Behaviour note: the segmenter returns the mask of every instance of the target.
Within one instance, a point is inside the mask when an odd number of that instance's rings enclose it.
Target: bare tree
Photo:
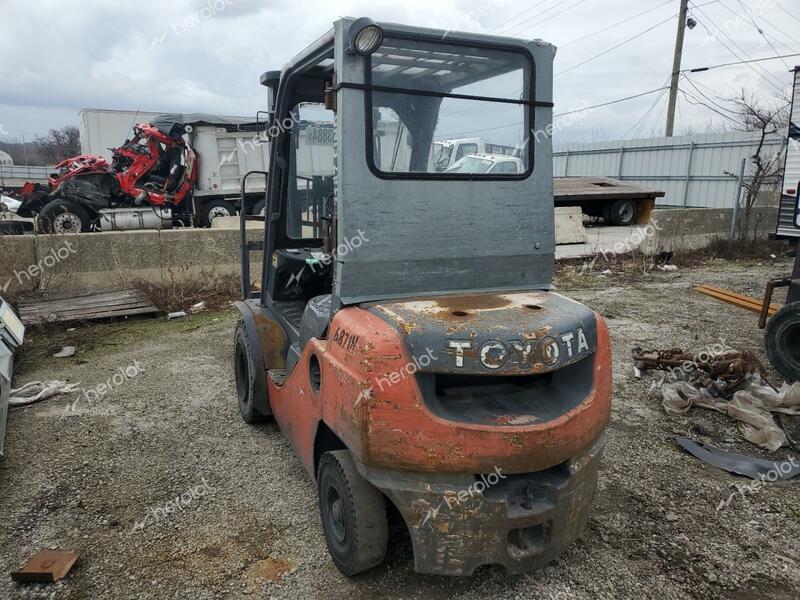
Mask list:
[[[55,164],[62,161],[67,158],[80,154],[80,136],[78,128],[73,126],[66,126],[58,129],[51,129],[46,136],[38,136],[34,138],[33,143],[39,154],[49,162]]]
[[[738,116],[735,128],[742,131],[758,132],[760,134],[756,151],[749,159],[749,175],[744,177],[742,184],[744,192],[744,200],[741,207],[737,233],[738,239],[744,239],[752,234],[753,239],[757,236],[760,220],[753,220],[753,208],[764,195],[778,190],[783,169],[783,160],[785,145],[785,140],[776,152],[767,152],[764,147],[767,137],[788,126],[790,101],[784,95],[776,95],[773,102],[766,102],[743,88],[737,97],[729,99],[734,108],[732,112]],[[739,181],[739,175],[725,172]]]

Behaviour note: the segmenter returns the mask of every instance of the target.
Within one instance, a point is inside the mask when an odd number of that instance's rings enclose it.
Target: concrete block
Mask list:
[[[556,245],[573,244],[580,244],[585,243],[587,239],[585,229],[583,223],[583,216],[581,207],[555,207],[555,219]]]
[[[236,216],[232,216],[228,217],[218,217],[213,220],[211,224],[211,229],[234,229],[238,231],[240,228],[240,217]],[[253,220],[249,221],[246,221],[246,230],[258,230],[263,231],[265,227],[264,221],[258,221]]]

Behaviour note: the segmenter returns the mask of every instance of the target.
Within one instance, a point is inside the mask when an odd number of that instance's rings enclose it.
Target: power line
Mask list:
[[[731,36],[714,22],[705,11],[701,10],[693,1],[692,6],[697,9],[699,13],[703,15],[707,21],[711,23],[724,37],[728,39],[731,44],[738,49],[740,53],[748,59],[753,59]],[[741,56],[734,51],[709,28],[706,22],[702,22],[703,26],[709,34],[728,50],[733,55],[739,60],[743,60]],[[776,89],[780,89],[779,85],[775,85],[775,79],[770,80],[771,76],[768,71],[760,71],[753,66],[748,64],[748,68],[752,70]],[[723,6],[721,0],[716,1]]]
[[[561,0],[552,6],[543,10],[537,14],[511,26],[499,32],[501,35],[505,35],[508,32],[524,24],[534,20],[546,13],[565,4],[568,0]]]
[[[779,3],[776,6],[785,12],[794,19],[800,22],[800,18],[799,18],[784,7]]]
[[[656,99],[647,110],[631,127],[622,137],[624,139],[636,129],[655,108],[657,104],[661,101],[666,94],[669,88],[668,84],[670,77],[668,77],[664,82],[662,89],[662,93],[657,96]]]
[[[595,35],[607,31],[651,12],[668,4],[672,4],[674,0],[667,0],[663,3],[620,21],[571,41],[564,44],[560,44],[558,48],[563,48],[570,45],[584,40]]]
[[[557,114],[553,115],[554,119],[560,117],[583,112],[627,101],[668,89],[668,87],[661,87],[655,89],[618,99],[599,104]],[[521,123],[515,122],[504,125],[474,130],[441,134],[439,137],[449,138],[462,136],[475,133],[479,133],[512,127],[519,127]]]
[[[701,90],[695,84],[684,72],[682,75],[687,82],[704,98],[710,102],[715,106],[721,110],[728,112],[732,114],[738,114],[737,112],[727,108],[718,103],[713,99],[706,94]],[[722,100],[722,98],[718,96],[718,98]]]
[[[734,62],[725,63],[709,66],[682,70],[681,73],[690,73],[703,72],[719,68],[738,65],[754,63],[800,56],[800,53],[795,53],[791,54],[787,54],[775,57],[768,57],[746,60],[741,60]]]
[[[743,4],[741,0],[737,0],[740,7],[744,10],[753,26],[764,39],[773,51],[777,58],[779,54],[777,50],[761,28],[759,27],[750,13],[750,10]],[[788,70],[790,68],[785,60],[781,59]],[[731,9],[723,4],[721,5],[730,11]]]
[[[615,104],[634,99],[654,93],[668,88],[667,86],[654,89],[634,95],[600,104],[579,109],[563,113],[555,114],[554,118],[582,112]]]
[[[664,24],[676,18],[674,14],[628,39],[581,62],[557,73],[553,76],[558,76],[584,65],[636,39]]]
[[[574,5],[569,6],[563,10],[552,15],[525,28],[526,29],[521,30],[514,35],[521,36],[523,33],[531,31],[535,28],[538,27],[544,23],[557,17],[564,13],[569,11],[586,2],[588,0],[578,0]]]
[[[760,17],[764,22],[777,31],[783,35],[791,41],[795,39],[796,35],[790,34],[780,28],[769,20],[763,15],[760,15]],[[773,38],[776,39],[778,38]]]
[[[742,125],[739,121],[729,116],[713,107],[706,104],[695,96],[683,89],[678,90],[683,94],[686,100],[689,104],[696,105],[701,105],[709,110],[738,125]],[[690,102],[689,97],[693,98],[697,102]]]
[[[534,4],[528,8],[510,18],[502,23],[495,26],[489,29],[490,32],[498,30],[525,14],[529,12],[538,6],[545,3],[550,0],[542,0]]]
[[[697,9],[699,13],[703,15],[707,21],[711,23],[716,28],[749,60],[753,58],[745,51],[724,31],[715,24],[712,19],[693,2],[692,3],[693,8]],[[743,59],[723,41],[707,26],[705,22],[701,22],[708,33],[729,51],[733,55],[741,61]],[[780,91],[780,85],[776,85],[775,80],[772,80],[746,61],[742,61],[742,64],[747,64],[749,68],[776,89]]]

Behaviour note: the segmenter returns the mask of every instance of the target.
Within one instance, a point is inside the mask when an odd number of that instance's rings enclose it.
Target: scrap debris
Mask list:
[[[745,476],[755,480],[788,480],[800,473],[800,466],[788,461],[771,461],[745,455],[730,452],[700,443],[684,437],[680,437],[675,440],[685,450],[697,458],[706,463],[729,472]],[[769,476],[774,473],[774,478]]]
[[[66,358],[74,356],[76,352],[76,348],[73,346],[64,346],[61,350],[51,355],[55,358]]]
[[[21,583],[53,583],[65,577],[78,559],[78,553],[53,550],[42,550],[34,556],[18,571],[11,574],[14,580]]]
[[[766,370],[754,354],[747,351],[731,351],[720,353],[707,352],[695,354],[679,349],[663,351],[644,351],[636,347],[632,353],[638,371],[657,369],[667,372],[658,383],[654,383],[647,397],[660,400],[666,412],[673,415],[684,415],[694,406],[726,414],[739,422],[739,428],[745,439],[763,448],[774,451],[791,444],[784,430],[773,418],[773,413],[800,415],[800,382],[790,385],[784,383],[779,390],[769,383]]]
[[[67,382],[55,380],[57,381],[46,382],[36,381],[28,383],[17,389],[12,390],[10,394],[9,401],[9,406],[24,406],[58,395],[72,393],[79,391],[80,383],[68,384]]]

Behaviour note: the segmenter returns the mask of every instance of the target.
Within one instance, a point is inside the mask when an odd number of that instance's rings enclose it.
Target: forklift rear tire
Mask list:
[[[254,400],[256,392],[256,377],[257,371],[253,359],[253,354],[244,321],[239,321],[236,328],[235,339],[234,371],[236,380],[237,394],[240,412],[243,420],[249,424],[257,423],[266,420],[264,416],[257,411]]]
[[[341,573],[350,577],[383,563],[388,545],[388,528],[386,504],[382,494],[359,474],[348,449],[323,453],[318,466],[318,487],[320,514],[327,546],[334,563]]]
[[[38,225],[41,232],[54,234],[87,232],[91,230],[92,221],[88,211],[78,204],[68,200],[57,198],[44,206],[38,216]]]
[[[617,200],[608,206],[606,221],[615,226],[628,226],[634,224],[636,217],[636,206],[633,200]]]
[[[218,199],[209,201],[203,206],[202,215],[202,223],[203,227],[211,227],[211,224],[214,219],[219,217],[234,216],[237,214],[234,206],[232,203],[225,200]]]
[[[767,354],[770,360],[781,375],[789,382],[800,381],[800,301],[785,306],[777,313],[771,319],[768,323],[765,334],[765,341]]]

